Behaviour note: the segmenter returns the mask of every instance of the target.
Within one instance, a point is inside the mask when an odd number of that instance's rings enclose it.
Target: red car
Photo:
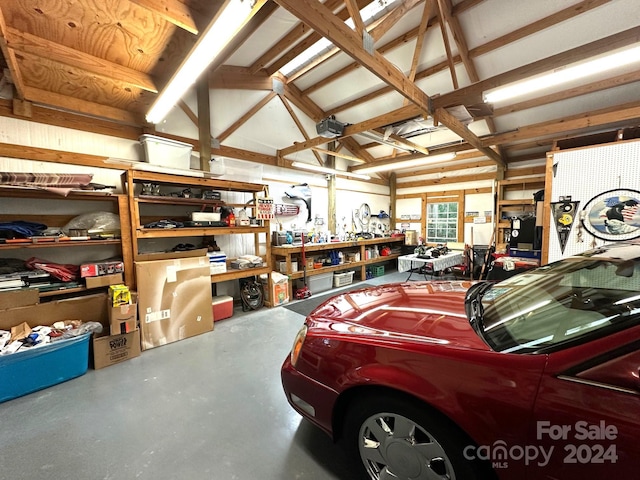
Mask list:
[[[450,281],[396,283],[344,293],[327,301],[307,317],[281,370],[284,391],[293,408],[345,446],[360,467],[362,478],[415,480],[430,479],[573,479],[640,478],[640,243],[611,244],[495,283]]]

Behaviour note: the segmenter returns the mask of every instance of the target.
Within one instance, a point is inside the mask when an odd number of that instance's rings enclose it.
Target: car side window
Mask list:
[[[637,343],[632,351],[622,351],[612,358],[605,358],[599,363],[574,373],[575,377],[584,381],[594,382],[606,388],[622,389],[631,393],[640,393],[640,345]]]

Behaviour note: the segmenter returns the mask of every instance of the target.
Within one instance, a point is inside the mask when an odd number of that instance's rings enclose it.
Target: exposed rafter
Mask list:
[[[19,68],[14,49],[9,46],[7,38],[8,33],[8,29],[6,25],[2,8],[0,8],[0,49],[7,63],[18,97],[23,99],[25,96],[25,85]]]
[[[276,96],[276,92],[270,92],[252,107],[247,111],[244,114],[222,133],[218,135],[217,139],[222,142],[243,125],[245,124],[247,120],[260,110],[266,105]]]
[[[586,114],[579,114],[536,124],[529,125],[518,128],[513,131],[498,134],[488,137],[482,139],[482,145],[486,146],[491,145],[499,145],[505,143],[530,139],[536,137],[554,137],[558,136],[563,132],[569,132],[588,127],[605,126],[622,122],[635,121],[640,121],[640,102],[633,102],[628,104],[618,105],[590,112]]]
[[[14,51],[23,55],[28,54],[78,68],[82,70],[154,93],[159,92],[151,76],[138,71],[62,45],[13,28],[7,28],[7,42]]]
[[[199,32],[191,12],[185,4],[177,0],[130,0],[131,2],[143,7],[157,14],[173,24],[189,32],[197,35]]]
[[[145,122],[141,116],[134,113],[119,109],[51,92],[30,87],[25,87],[25,98],[35,103],[52,106],[64,110],[69,111],[80,112],[85,115],[93,117],[98,117],[133,125],[141,125]]]

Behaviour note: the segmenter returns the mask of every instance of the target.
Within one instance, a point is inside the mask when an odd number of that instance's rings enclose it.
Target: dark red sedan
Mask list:
[[[322,304],[308,317],[282,367],[282,382],[288,399],[293,408],[345,446],[361,468],[362,478],[416,480],[431,479],[579,479],[640,478],[640,243],[611,244],[510,278],[499,283],[446,281],[398,283],[343,293]]]

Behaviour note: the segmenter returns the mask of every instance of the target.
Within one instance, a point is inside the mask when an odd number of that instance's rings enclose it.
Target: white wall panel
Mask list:
[[[582,212],[585,205],[598,194],[615,189],[625,189],[640,190],[640,141],[630,141],[554,153],[553,160],[556,169],[552,182],[552,193],[551,202],[558,202],[561,196],[571,196],[572,201],[580,201],[577,212]],[[580,223],[579,215],[576,216],[563,254],[556,233],[553,217],[549,226],[549,262],[574,254],[580,253],[592,247],[606,243],[603,239],[597,239],[583,229],[583,242],[579,242],[577,234]]]

